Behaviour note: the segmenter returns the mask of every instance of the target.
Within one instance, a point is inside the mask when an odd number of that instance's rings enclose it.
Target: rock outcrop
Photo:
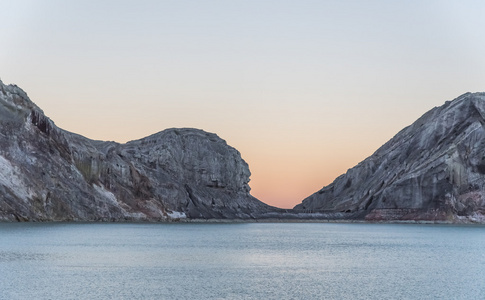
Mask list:
[[[145,138],[123,144],[113,142],[95,141],[60,129],[29,99],[24,91],[14,85],[4,85],[0,80],[0,221],[165,221],[183,219],[231,219],[235,218],[248,219],[279,211],[261,202],[250,195],[249,181],[250,173],[248,166],[237,150],[229,146],[217,135],[194,129],[169,129]]]
[[[295,210],[309,213],[324,212],[328,214],[337,213],[351,219],[380,220],[417,220],[463,222],[485,222],[485,93],[467,93],[428,112],[414,123],[400,132],[371,156],[339,177],[334,182],[307,198],[300,204],[296,206]]]

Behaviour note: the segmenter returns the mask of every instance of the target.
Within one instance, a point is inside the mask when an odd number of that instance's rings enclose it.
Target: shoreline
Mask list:
[[[316,223],[339,224],[406,224],[429,225],[461,225],[484,226],[485,223],[461,220],[457,221],[427,220],[374,220],[342,219],[289,219],[267,218],[265,219],[189,219],[167,220],[58,220],[12,221],[0,220],[0,224],[18,224],[27,223],[50,224],[59,224],[63,223],[76,224],[155,224],[227,224],[272,223]]]

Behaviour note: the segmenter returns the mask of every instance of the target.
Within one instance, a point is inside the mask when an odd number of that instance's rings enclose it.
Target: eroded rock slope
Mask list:
[[[462,221],[485,222],[485,93],[467,93],[428,112],[410,126],[404,129],[371,156],[339,177],[332,183],[304,200],[294,208],[299,211],[337,213],[344,217],[371,220],[422,220],[458,222]]]
[[[15,85],[5,85],[0,81],[0,221],[93,221],[97,220],[112,221],[163,221],[183,218],[194,219],[258,218],[276,210],[251,196],[248,183],[250,175],[248,166],[238,151],[214,134],[194,129],[169,129],[145,138],[123,144],[112,142],[95,141],[60,129],[28,98],[25,92]]]

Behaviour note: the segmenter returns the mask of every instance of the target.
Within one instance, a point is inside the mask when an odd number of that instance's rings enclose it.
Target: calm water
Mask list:
[[[298,224],[0,224],[0,299],[485,299],[485,227],[479,226],[392,225],[377,224]]]

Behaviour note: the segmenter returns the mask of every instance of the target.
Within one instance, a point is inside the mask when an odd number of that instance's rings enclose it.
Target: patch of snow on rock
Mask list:
[[[101,195],[105,198],[109,200],[114,204],[118,206],[118,201],[115,195],[111,192],[105,189],[105,187],[101,185],[102,186],[99,186],[95,184],[93,184],[94,189]]]
[[[168,212],[167,214],[170,218],[175,219],[179,219],[186,218],[186,214],[184,212],[180,212],[175,211],[171,212]]]
[[[18,173],[19,173],[18,169],[12,165],[9,161],[2,156],[0,156],[0,183],[8,188],[17,196],[26,202],[27,199],[32,197],[32,193],[22,180]]]

